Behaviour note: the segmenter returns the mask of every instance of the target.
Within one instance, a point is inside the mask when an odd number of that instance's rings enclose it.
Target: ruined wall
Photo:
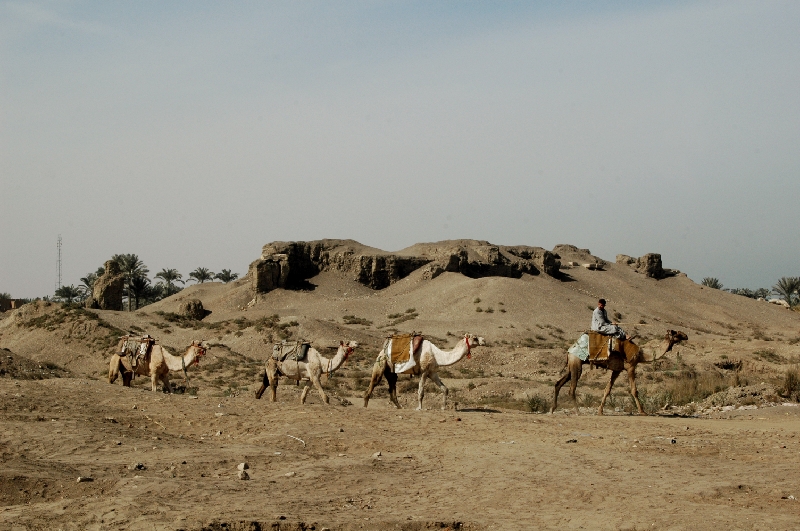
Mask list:
[[[554,276],[558,274],[560,264],[554,254],[541,248],[524,246],[497,246],[484,241],[466,240],[457,240],[428,244],[419,244],[399,254],[388,253],[364,246],[352,240],[320,240],[308,242],[273,242],[263,247],[261,257],[250,265],[248,274],[254,291],[263,293],[278,288],[300,288],[307,280],[324,271],[336,271],[351,275],[353,279],[373,289],[383,289],[425,266],[423,278],[434,278],[443,272],[458,272],[470,277],[499,276],[518,278],[525,274],[536,274],[543,273]]]
[[[93,289],[92,296],[87,299],[85,303],[86,307],[92,309],[115,310],[119,311],[123,310],[123,304],[124,276],[121,271],[119,265],[116,261],[110,260],[105,262],[104,267],[104,272],[95,282]]]

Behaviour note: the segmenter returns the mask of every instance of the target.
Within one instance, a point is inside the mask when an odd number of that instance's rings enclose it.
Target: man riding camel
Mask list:
[[[591,327],[591,330],[598,332],[604,335],[613,336],[619,339],[626,339],[626,332],[616,324],[611,322],[608,317],[605,308],[606,300],[601,298],[598,302],[597,308],[593,312]]]

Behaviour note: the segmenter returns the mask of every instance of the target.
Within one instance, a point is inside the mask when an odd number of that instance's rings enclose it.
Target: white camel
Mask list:
[[[183,371],[193,363],[197,364],[202,356],[206,354],[207,348],[201,341],[193,341],[182,356],[175,356],[170,353],[160,344],[153,344],[148,359],[141,360],[134,369],[129,360],[124,356],[120,356],[125,339],[122,339],[116,353],[111,356],[108,375],[109,383],[114,383],[121,372],[124,386],[130,387],[134,374],[151,377],[152,391],[157,390],[157,381],[161,380],[165,392],[172,392],[169,376],[169,371]]]
[[[288,359],[282,362],[270,357],[267,361],[262,376],[262,384],[255,394],[256,399],[260,399],[268,386],[271,390],[270,400],[275,403],[279,375],[298,381],[304,380],[309,381],[318,391],[324,403],[329,405],[329,398],[323,390],[320,379],[323,373],[330,375],[335,371],[340,368],[358,345],[356,341],[345,343],[341,341],[336,354],[332,359],[325,358],[314,347],[309,347],[304,361],[297,361]],[[300,403],[304,404],[311,385],[306,385],[301,394]]]
[[[422,403],[424,395],[424,389],[427,379],[431,379],[443,392],[443,402],[442,409],[446,408],[448,389],[441,380],[438,374],[439,367],[454,365],[466,355],[470,359],[472,348],[485,345],[484,338],[467,333],[452,350],[448,351],[441,350],[428,340],[424,340],[414,356],[415,363],[413,367],[400,373],[420,375],[420,379],[418,391],[418,405],[417,410],[422,410]],[[386,342],[375,362],[369,387],[364,396],[364,407],[367,407],[375,386],[379,384],[384,375],[389,386],[389,399],[399,409],[401,407],[397,399],[396,386],[398,375],[395,371],[395,367],[389,358],[388,353],[391,349],[391,340]]]

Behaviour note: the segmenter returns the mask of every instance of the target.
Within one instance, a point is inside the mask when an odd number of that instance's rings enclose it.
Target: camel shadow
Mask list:
[[[457,409],[456,411],[460,413],[472,412],[479,413],[502,413],[502,411],[493,409],[479,408],[468,408],[464,409]]]

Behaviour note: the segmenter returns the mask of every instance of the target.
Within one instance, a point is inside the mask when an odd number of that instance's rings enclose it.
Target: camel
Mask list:
[[[275,402],[279,375],[298,381],[304,380],[309,381],[318,391],[324,403],[329,405],[329,398],[323,390],[320,379],[323,373],[330,375],[335,371],[340,368],[358,345],[357,341],[351,341],[346,344],[341,340],[336,354],[332,359],[324,358],[314,347],[309,347],[305,360],[297,361],[288,359],[282,362],[270,357],[267,361],[262,376],[262,384],[255,394],[256,399],[260,399],[268,385],[271,390],[270,401]],[[304,404],[311,385],[306,385],[301,393],[300,402]]]
[[[116,354],[111,356],[108,377],[109,383],[113,384],[121,372],[124,386],[130,387],[134,374],[151,377],[152,391],[157,391],[157,381],[161,380],[165,392],[171,393],[172,389],[169,378],[169,372],[183,370],[185,375],[185,369],[193,363],[197,364],[202,356],[206,354],[207,348],[201,341],[193,341],[182,356],[175,356],[170,353],[160,344],[153,344],[148,359],[140,361],[134,369],[125,356],[120,356],[119,353],[126,338],[122,338]]]
[[[414,354],[415,365],[400,374],[410,374],[421,375],[418,390],[418,405],[417,410],[422,410],[422,404],[424,396],[424,389],[427,379],[431,379],[443,392],[443,402],[442,409],[446,408],[448,389],[441,380],[438,374],[438,368],[455,364],[465,356],[470,359],[472,348],[485,345],[484,338],[469,334],[465,334],[464,338],[450,351],[443,351],[427,340],[423,340],[421,346]],[[389,358],[390,341],[387,341],[378,356],[374,365],[370,385],[364,396],[364,407],[367,407],[375,386],[379,384],[384,375],[389,386],[389,399],[400,410],[401,406],[397,400],[396,387],[398,375],[395,371],[395,367]]]
[[[614,342],[621,350],[612,352],[608,360],[594,361],[594,364],[612,371],[611,377],[600,403],[597,414],[604,415],[604,405],[614,383],[623,369],[627,371],[630,387],[630,392],[635,402],[640,415],[647,415],[643,408],[639,399],[635,381],[637,364],[646,361],[640,348],[629,339]],[[574,400],[576,412],[578,411],[576,395],[577,384],[582,372],[582,365],[591,361],[583,361],[576,355],[568,353],[567,358],[567,373],[558,380],[555,384],[553,404],[550,411],[552,413],[556,410],[559,391],[570,380],[569,396]],[[661,356],[672,350],[673,346],[689,338],[686,334],[680,331],[668,330],[664,338],[665,348]],[[658,358],[654,354],[652,362]]]

